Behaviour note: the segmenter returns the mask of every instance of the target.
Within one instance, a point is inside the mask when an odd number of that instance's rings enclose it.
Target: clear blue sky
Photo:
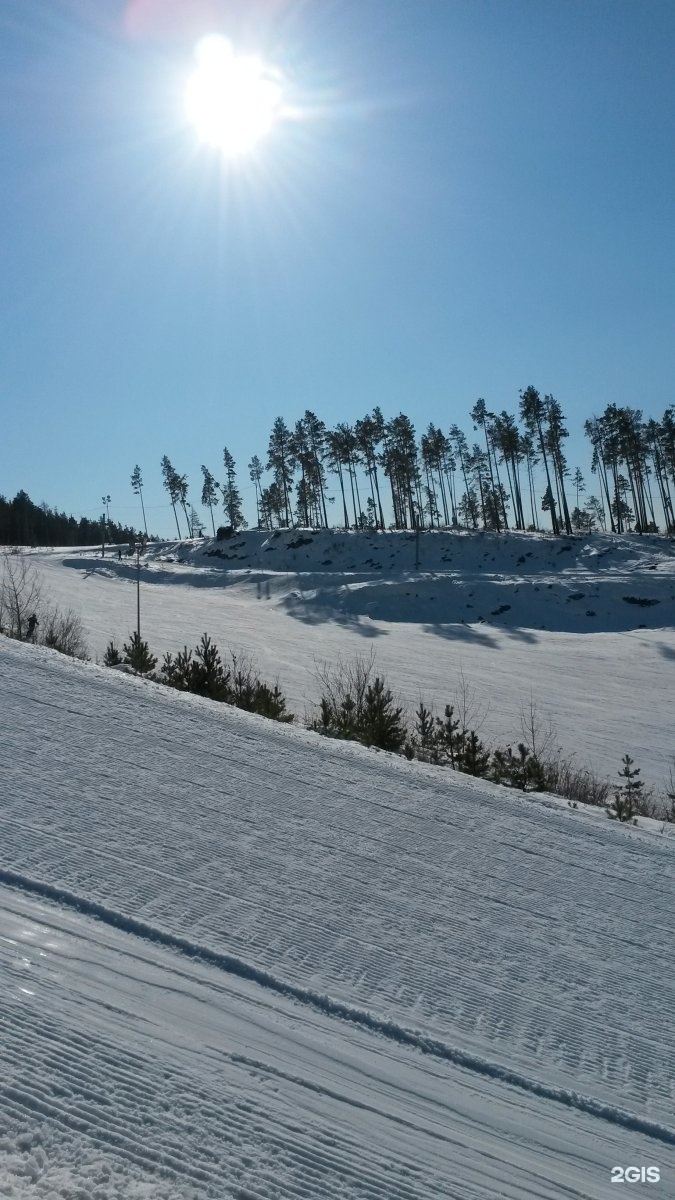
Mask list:
[[[568,417],[570,466],[587,466],[582,420],[614,401],[658,417],[675,398],[675,2],[671,0],[121,0],[3,0],[0,10],[1,230],[2,266],[0,492],[11,497],[18,489],[78,516],[100,514],[102,493],[112,495],[111,518],[141,523],[128,476],[141,464],[152,530],[170,535],[173,517],[161,484],[161,455],[189,476],[193,501],[198,503],[203,462],[220,478],[224,444],[235,456],[250,519],[255,511],[246,466],[254,452],[264,459],[272,420],[282,414],[290,425],[309,407],[329,424],[354,420],[379,403],[387,417],[403,409],[421,432],[428,422],[472,430],[467,411],[481,395],[492,409],[517,411],[518,391],[530,384],[557,397]],[[197,38],[215,30],[276,64],[301,119],[282,122],[249,158],[233,166],[200,142],[184,117],[182,95]]]

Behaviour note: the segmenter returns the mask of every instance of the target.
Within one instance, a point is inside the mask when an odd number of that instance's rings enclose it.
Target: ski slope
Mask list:
[[[373,652],[380,669],[411,711],[422,697],[440,710],[454,700],[462,672],[474,694],[473,718],[489,741],[514,744],[522,738],[521,715],[532,699],[544,724],[551,720],[564,753],[614,779],[624,753],[630,752],[647,784],[663,792],[675,754],[672,712],[675,651],[675,544],[662,537],[594,535],[590,538],[554,538],[529,534],[447,533],[405,534],[355,534],[296,530],[271,534],[251,530],[224,542],[164,543],[151,547],[141,566],[142,629],[156,655],[194,645],[205,630],[220,645],[253,654],[266,678],[278,678],[293,710],[302,716],[318,702],[317,662]],[[94,654],[101,658],[111,636],[121,645],[136,622],[136,569],[130,562],[93,551],[35,553],[49,599],[82,614]]]
[[[675,1105],[673,838],[656,827],[619,828],[598,811],[576,811],[354,745],[337,743],[50,652],[0,639],[3,721],[0,736],[0,1014],[0,1194],[12,1197],[148,1197],[400,1199],[613,1196],[613,1166],[659,1166],[659,1196],[675,1191]]]

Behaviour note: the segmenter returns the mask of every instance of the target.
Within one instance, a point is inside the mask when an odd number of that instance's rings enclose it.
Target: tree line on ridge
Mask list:
[[[490,412],[484,399],[478,399],[469,414],[477,440],[470,440],[455,423],[446,432],[431,423],[419,438],[409,417],[401,413],[387,421],[378,406],[352,425],[342,421],[331,429],[309,409],[291,428],[281,416],[274,421],[264,462],[256,453],[248,464],[248,474],[255,491],[257,526],[265,530],[293,525],[325,529],[339,523],[345,528],[394,529],[484,528],[497,531],[540,529],[540,512],[547,513],[553,534],[600,530],[675,533],[675,407],[668,408],[660,421],[644,418],[641,410],[610,404],[601,415],[585,421],[584,431],[592,446],[591,472],[597,477],[597,493],[581,501],[587,487],[579,467],[571,474],[565,453],[566,419],[558,401],[530,386],[520,393],[519,415]],[[216,532],[215,510],[221,501],[228,525],[234,530],[246,525],[234,458],[226,446],[223,453],[224,482],[220,484],[207,466],[202,466],[201,504],[208,510],[214,537]],[[163,481],[172,505],[178,536],[182,537],[179,512],[190,537],[203,530],[203,523],[188,497],[188,479],[164,456],[161,463]],[[131,484],[142,501],[142,475],[136,465]],[[329,506],[338,500],[339,521],[331,520]]]

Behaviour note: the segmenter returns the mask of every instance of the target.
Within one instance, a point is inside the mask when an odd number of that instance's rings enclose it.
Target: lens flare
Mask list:
[[[200,139],[231,158],[250,152],[271,130],[281,115],[282,87],[275,75],[258,57],[237,55],[228,39],[218,35],[212,35],[201,40],[195,49],[196,65],[187,83],[185,95],[186,112]]]

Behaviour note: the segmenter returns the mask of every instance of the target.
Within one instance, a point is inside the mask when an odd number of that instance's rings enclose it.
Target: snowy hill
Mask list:
[[[515,744],[522,736],[521,713],[533,701],[544,723],[554,723],[557,743],[580,762],[614,778],[623,754],[630,752],[648,784],[662,791],[675,753],[672,707],[675,648],[675,544],[665,538],[603,535],[556,539],[536,534],[444,533],[404,534],[291,531],[246,531],[220,543],[212,539],[153,545],[141,563],[142,626],[156,655],[195,644],[205,630],[221,645],[254,655],[265,677],[278,678],[292,709],[301,715],[319,700],[316,663],[375,651],[377,666],[411,710],[423,699],[440,707],[453,700],[462,673],[472,690],[482,734],[495,742]],[[111,636],[121,644],[136,623],[136,567],[131,561],[93,551],[34,553],[51,599],[82,614],[94,654],[101,657]]]
[[[672,1194],[675,1176],[672,881],[675,844],[667,834],[614,825],[600,811],[572,811],[446,772],[319,736],[0,638],[3,722],[0,756],[3,834],[0,844],[2,1067],[0,1074],[0,1189],[7,1197],[273,1198],[400,1200],[610,1196],[612,1167],[659,1166],[662,1195]]]
[[[338,531],[288,530],[271,533],[244,531],[220,543],[211,540],[151,547],[148,561],[209,567],[211,580],[217,580],[217,568],[253,575],[252,582],[265,581],[270,573],[300,576],[300,588],[285,597],[285,606],[302,620],[367,617],[374,621],[483,624],[501,627],[574,632],[602,632],[675,626],[675,543],[659,537],[607,536],[556,538],[543,535],[445,532],[352,534]]]

